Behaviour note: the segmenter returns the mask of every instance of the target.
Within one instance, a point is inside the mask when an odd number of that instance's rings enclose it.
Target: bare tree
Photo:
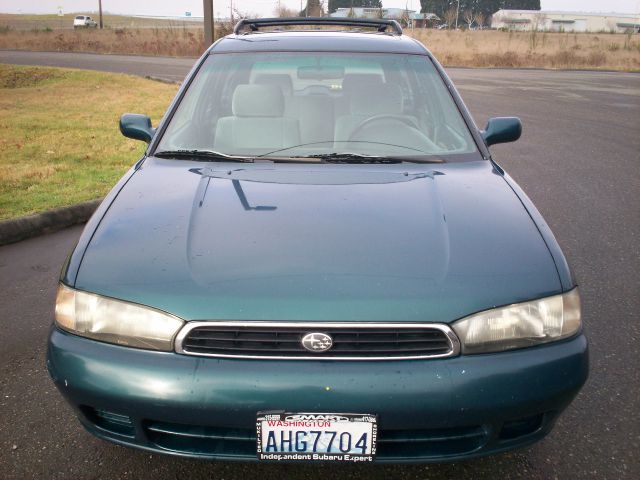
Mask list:
[[[307,0],[307,4],[305,8],[304,15],[308,17],[318,17],[322,16],[322,9],[319,0]]]
[[[325,16],[325,14],[327,10],[327,0],[320,0],[319,4],[320,6],[320,16]]]
[[[284,5],[282,4],[278,4],[275,9],[273,13],[275,17],[281,18],[294,17],[298,16],[298,12],[292,9],[288,8]]]
[[[536,31],[541,30],[545,30],[546,26],[547,15],[541,12],[534,15],[531,28]]]
[[[467,24],[470,29],[475,20],[476,16],[475,12],[473,10],[469,9],[463,13],[463,18]]]
[[[486,18],[485,14],[481,12],[477,12],[475,15],[475,21],[477,25],[478,25],[480,29],[484,28],[484,23],[485,25]]]
[[[543,13],[539,13],[534,15],[531,25],[531,30],[529,35],[530,39],[530,48],[532,51],[535,50],[539,42],[538,33],[539,30],[545,30],[546,15]]]
[[[260,18],[260,15],[254,12],[246,11],[241,11],[237,8],[234,7],[232,11],[232,20],[236,19],[259,18]]]
[[[452,28],[452,27],[455,23],[457,17],[457,13],[455,8],[450,8],[444,12],[444,18],[446,25],[447,23],[448,28]]]

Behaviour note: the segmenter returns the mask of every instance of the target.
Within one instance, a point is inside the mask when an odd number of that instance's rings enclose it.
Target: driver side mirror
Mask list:
[[[497,117],[489,119],[485,130],[480,133],[488,146],[499,143],[504,143],[516,141],[520,138],[522,131],[522,125],[520,119],[516,117]]]
[[[128,113],[122,115],[120,119],[119,126],[121,133],[126,137],[142,141],[149,143],[155,134],[155,130],[152,126],[151,120],[148,116],[139,114],[132,114]]]

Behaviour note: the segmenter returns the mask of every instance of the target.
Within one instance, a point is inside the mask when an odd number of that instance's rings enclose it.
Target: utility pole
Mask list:
[[[102,2],[103,1],[99,0],[99,28],[102,29],[103,29],[103,23],[102,6]]]
[[[458,23],[459,9],[459,0],[457,0],[456,17],[455,28],[457,31],[458,27]]]
[[[204,27],[204,33],[205,47],[207,48],[213,44],[214,40],[215,26],[214,28],[213,5],[213,0],[203,0]]]

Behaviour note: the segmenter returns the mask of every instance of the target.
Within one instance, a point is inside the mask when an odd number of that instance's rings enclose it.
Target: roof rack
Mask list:
[[[297,18],[272,18],[250,19],[242,19],[235,25],[234,32],[237,35],[243,33],[244,29],[249,28],[253,33],[264,27],[302,25],[314,25],[323,26],[327,25],[338,26],[367,27],[377,28],[377,32],[384,32],[390,27],[396,35],[402,35],[403,31],[401,26],[396,20],[384,19],[354,18],[336,17],[301,17]]]

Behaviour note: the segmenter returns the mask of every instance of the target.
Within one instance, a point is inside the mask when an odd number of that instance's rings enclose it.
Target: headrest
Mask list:
[[[344,75],[342,83],[342,91],[349,91],[358,90],[365,86],[381,86],[383,83],[383,79],[382,75],[374,74],[359,74],[348,74]]]
[[[284,99],[282,91],[277,85],[242,84],[237,86],[234,92],[232,102],[232,109],[234,116],[245,117],[282,117],[284,110]]]
[[[401,114],[403,111],[403,97],[401,89],[396,85],[382,84],[377,87],[366,87],[350,92],[349,96],[350,104],[350,114],[357,115],[369,116],[381,114]]]
[[[272,85],[276,85],[280,87],[282,91],[285,96],[291,96],[293,92],[293,85],[291,77],[289,74],[259,74],[254,77],[253,84]]]

